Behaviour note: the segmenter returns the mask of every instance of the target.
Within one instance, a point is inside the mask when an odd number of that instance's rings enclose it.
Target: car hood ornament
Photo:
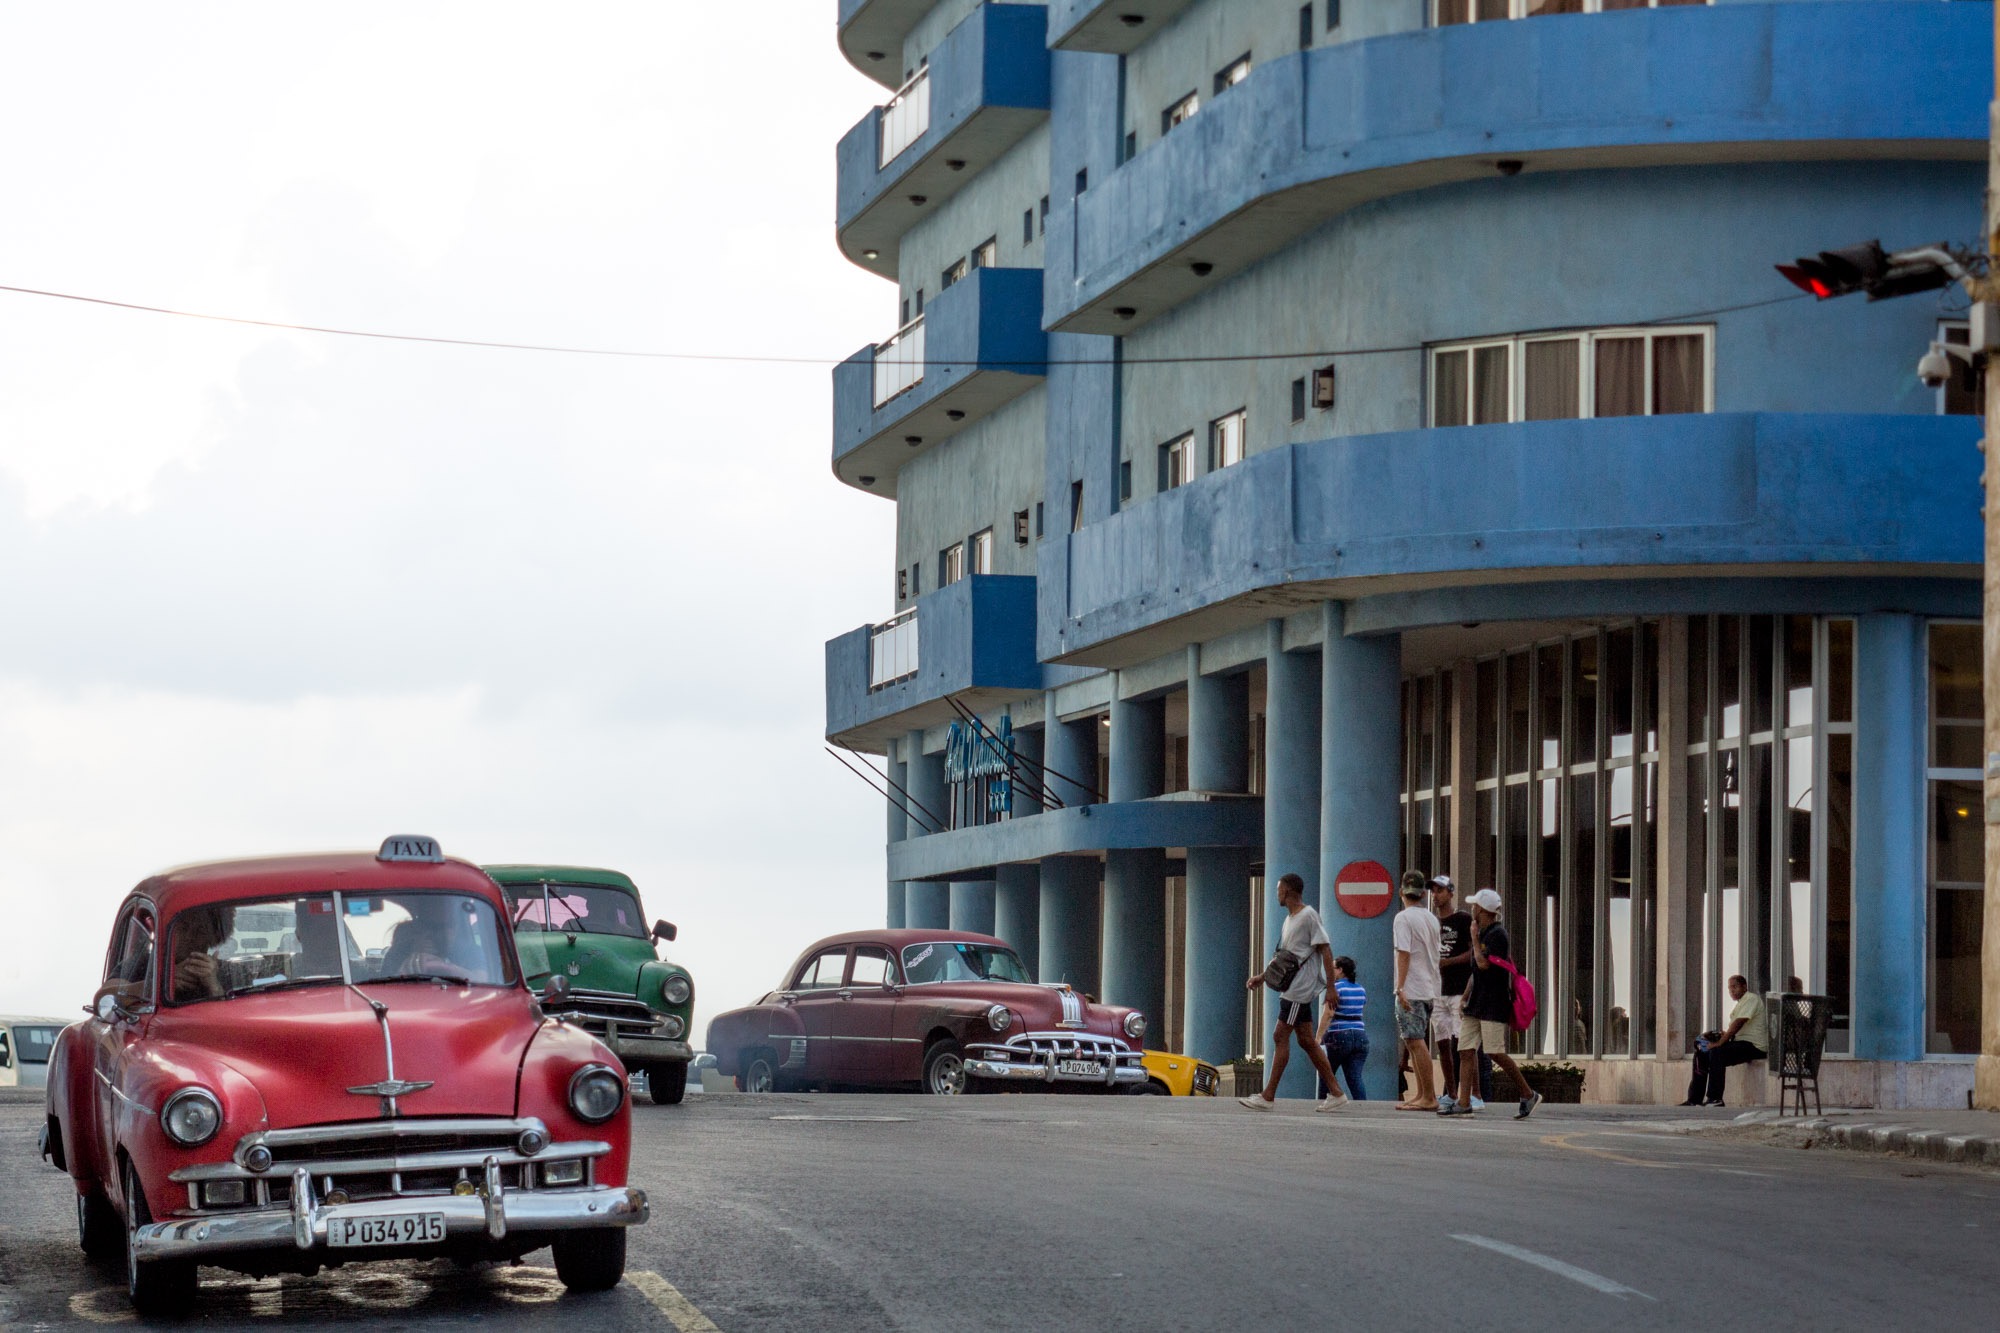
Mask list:
[[[384,1045],[386,1077],[377,1083],[348,1087],[350,1094],[377,1097],[380,1101],[380,1113],[383,1118],[395,1118],[399,1114],[397,1098],[434,1087],[434,1081],[411,1081],[399,1079],[396,1075],[388,1007],[349,983],[349,989],[362,998],[379,1022]]]
[[[434,1081],[412,1081],[396,1079],[390,1079],[371,1084],[350,1087],[345,1090],[350,1094],[392,1099],[428,1089],[434,1086]]]

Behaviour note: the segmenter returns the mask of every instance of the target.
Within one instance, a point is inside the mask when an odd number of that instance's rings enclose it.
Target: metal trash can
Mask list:
[[[1795,1101],[1798,1114],[1805,1115],[1805,1092],[1810,1086],[1816,1115],[1820,1113],[1820,1097],[1817,1081],[1833,1008],[1831,997],[1790,992],[1766,994],[1766,1005],[1768,1069],[1780,1078],[1780,1114],[1787,1114],[1788,1098]]]

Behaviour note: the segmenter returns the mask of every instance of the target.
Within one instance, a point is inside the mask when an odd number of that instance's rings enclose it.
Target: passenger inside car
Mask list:
[[[211,953],[231,934],[231,909],[225,905],[193,908],[182,914],[174,926],[171,977],[171,998],[177,1002],[221,997],[226,992],[220,961]]]

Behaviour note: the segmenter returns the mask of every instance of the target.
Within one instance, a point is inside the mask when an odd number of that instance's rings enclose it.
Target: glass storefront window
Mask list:
[[[1928,1049],[1935,1053],[1968,1054],[1980,1051],[1981,975],[1984,887],[1982,632],[1978,624],[1933,623],[1929,632],[1930,760],[1928,770],[1928,854],[1930,950]]]
[[[1507,703],[1505,732],[1503,749],[1507,773],[1524,773],[1529,771],[1532,738],[1530,711],[1531,689],[1531,656],[1525,652],[1516,652],[1504,659]]]

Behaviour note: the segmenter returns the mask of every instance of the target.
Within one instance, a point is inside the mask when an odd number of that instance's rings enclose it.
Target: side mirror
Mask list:
[[[137,1003],[136,986],[132,983],[113,983],[100,989],[90,1009],[98,1019],[107,1023],[122,1020],[130,1021],[151,1012],[150,1006],[145,1006]]]
[[[543,997],[545,1001],[559,1001],[567,998],[571,990],[571,982],[565,974],[557,973],[549,976],[544,986]]]
[[[673,942],[677,937],[677,927],[672,923],[662,920],[657,920],[652,929],[652,938],[665,942]]]

